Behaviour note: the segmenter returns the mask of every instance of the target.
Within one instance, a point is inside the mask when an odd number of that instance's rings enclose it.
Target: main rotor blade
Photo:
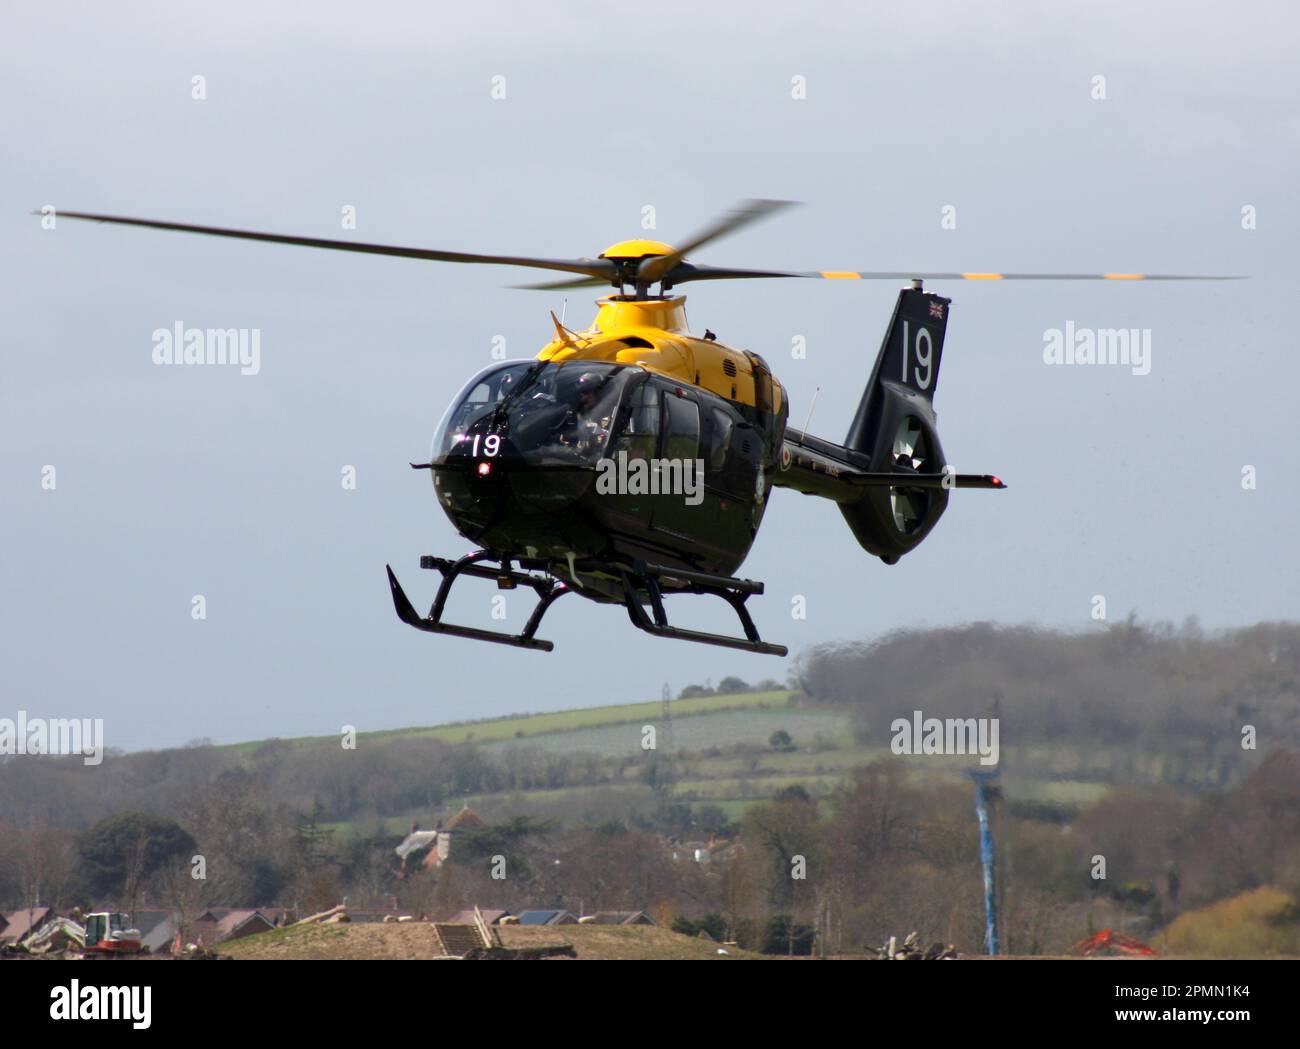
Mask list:
[[[496,264],[553,270],[581,274],[605,284],[615,278],[616,266],[608,260],[600,259],[564,260],[465,253],[339,240],[295,236],[71,211],[59,211],[56,216],[76,219],[290,245],[437,261],[474,264]]]
[[[1038,280],[1183,281],[1245,279],[1239,276],[1118,273],[1071,274],[1067,273],[1001,273],[900,271],[878,272],[852,271],[785,271],[699,266],[683,261],[685,254],[795,203],[775,200],[749,200],[676,248],[672,255],[647,257],[638,266],[638,278],[646,284],[666,280],[669,286],[699,280],[774,278],[800,278],[850,280]],[[64,210],[58,215],[74,219],[333,250],[467,264],[490,264],[552,270],[580,275],[582,279],[522,286],[552,290],[620,283],[619,266],[614,260],[585,258],[570,260],[468,253],[278,234]]]
[[[909,279],[991,281],[1014,280],[1070,281],[1079,280],[1140,281],[1177,281],[1230,280],[1245,279],[1241,276],[1120,273],[1011,273],[898,271],[894,272],[812,271],[793,274],[797,276],[824,279],[858,279],[865,280],[888,279]]]
[[[682,261],[662,278],[671,286],[697,280],[713,280],[762,278],[799,278],[817,276],[817,274],[808,272],[766,270],[698,265]]]
[[[699,248],[797,203],[792,201],[759,199],[752,199],[743,202],[676,247],[671,255],[645,257],[638,267],[638,280],[648,284],[657,282],[678,265],[684,257]]]
[[[521,290],[564,290],[581,288],[606,286],[611,282],[607,279],[597,278],[579,277],[579,278],[548,282],[509,285],[511,288]]]
[[[674,285],[699,280],[764,278],[805,278],[839,280],[900,280],[921,279],[925,280],[1040,281],[1213,281],[1246,279],[1240,276],[1113,273],[1101,274],[933,272],[917,271],[864,272],[852,271],[793,271],[759,270],[704,266],[681,263],[666,276],[668,283]]]

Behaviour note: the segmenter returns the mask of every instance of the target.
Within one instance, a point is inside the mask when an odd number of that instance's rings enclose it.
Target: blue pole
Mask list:
[[[997,773],[978,772],[973,770],[968,773],[976,784],[976,808],[980,831],[980,848],[983,873],[985,910],[986,914],[986,935],[985,939],[988,955],[995,956],[999,953],[996,900],[996,871],[994,847],[988,812],[987,782],[996,777]]]

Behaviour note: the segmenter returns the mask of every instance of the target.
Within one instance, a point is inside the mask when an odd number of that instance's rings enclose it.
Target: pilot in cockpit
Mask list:
[[[579,377],[577,385],[577,396],[555,430],[559,442],[581,450],[592,444],[602,444],[607,436],[611,420],[609,414],[599,418],[594,415],[597,408],[598,396],[603,376],[594,372],[586,372]]]

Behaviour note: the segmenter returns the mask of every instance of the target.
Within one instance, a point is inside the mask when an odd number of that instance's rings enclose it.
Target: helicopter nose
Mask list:
[[[594,472],[588,468],[551,468],[530,463],[516,456],[503,456],[498,458],[481,460],[465,469],[435,471],[434,481],[439,501],[448,513],[471,524],[481,525],[517,515],[552,514],[566,510],[582,499],[594,482]]]
[[[558,469],[526,468],[511,472],[509,483],[511,492],[524,508],[534,512],[553,513],[566,509],[580,500],[593,483],[593,472],[585,468]]]

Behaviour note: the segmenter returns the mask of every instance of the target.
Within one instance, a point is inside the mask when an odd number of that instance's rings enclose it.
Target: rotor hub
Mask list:
[[[665,256],[673,254],[675,249],[665,243],[649,240],[634,239],[619,242],[605,249],[599,257],[616,261],[629,260],[637,260],[649,256]]]
[[[675,256],[675,249],[666,243],[651,240],[635,239],[619,242],[607,248],[599,257],[614,265],[614,272],[611,276],[610,283],[621,290],[625,285],[633,285],[637,299],[648,296],[650,285],[657,282],[662,282],[662,278],[647,278],[642,270],[648,259]],[[669,287],[665,285],[661,290],[665,294]]]

